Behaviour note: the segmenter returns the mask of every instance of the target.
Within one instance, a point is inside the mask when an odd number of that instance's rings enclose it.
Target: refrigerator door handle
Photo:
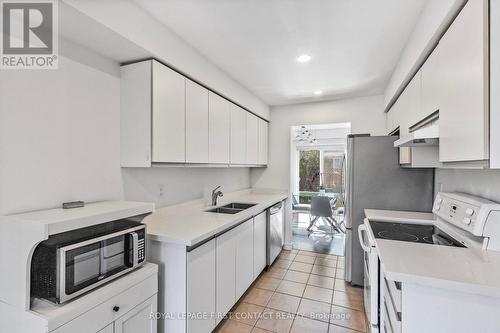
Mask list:
[[[371,248],[369,245],[365,244],[364,239],[367,238],[362,235],[365,234],[366,236],[366,226],[363,224],[362,224],[358,226],[358,231],[359,241],[362,248],[364,252],[370,253],[371,249]]]

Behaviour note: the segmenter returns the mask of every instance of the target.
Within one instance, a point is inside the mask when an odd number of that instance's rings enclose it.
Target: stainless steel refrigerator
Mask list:
[[[375,209],[383,209],[430,212],[432,207],[434,174],[434,169],[424,169],[402,168],[399,164],[399,150],[393,146],[394,141],[399,138],[395,136],[371,136],[364,134],[358,135],[349,135],[347,139],[347,150],[345,184],[345,214],[346,238],[345,279],[353,285],[363,286],[363,252],[359,243],[359,239],[357,230],[359,225],[363,223],[364,215],[364,209],[368,208]]]

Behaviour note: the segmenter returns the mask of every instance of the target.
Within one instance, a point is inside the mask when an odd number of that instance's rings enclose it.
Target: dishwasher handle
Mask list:
[[[270,213],[270,215],[273,215],[279,213],[281,211],[283,204],[284,203],[280,202],[279,203],[273,206],[269,209]]]

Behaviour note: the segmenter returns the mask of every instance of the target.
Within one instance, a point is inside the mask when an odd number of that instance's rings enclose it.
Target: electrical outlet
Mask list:
[[[163,198],[164,194],[164,186],[165,185],[161,184],[159,186],[159,197],[162,198]]]

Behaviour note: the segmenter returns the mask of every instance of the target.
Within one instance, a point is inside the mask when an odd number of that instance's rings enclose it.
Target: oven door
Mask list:
[[[379,292],[378,280],[379,276],[379,269],[378,256],[375,247],[372,247],[369,241],[369,237],[366,229],[366,225],[361,224],[358,229],[360,244],[364,252],[363,260],[364,272],[364,306],[366,315],[370,323],[371,332],[378,332],[379,324],[379,308],[378,304]]]
[[[63,303],[131,270],[144,261],[144,244],[145,230],[143,226],[135,229],[120,232],[63,247],[59,249],[59,273],[58,294],[57,296],[59,303]]]

